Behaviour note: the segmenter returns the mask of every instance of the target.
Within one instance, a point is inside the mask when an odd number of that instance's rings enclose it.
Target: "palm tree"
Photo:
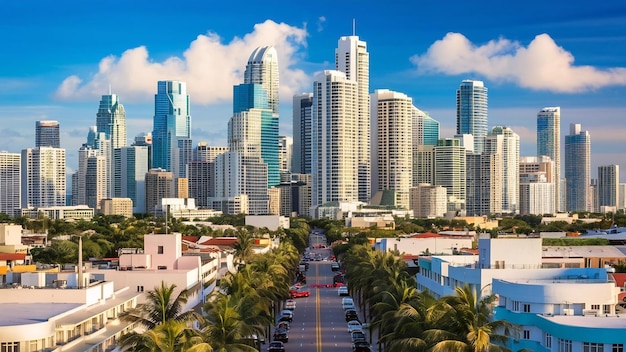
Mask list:
[[[503,320],[491,321],[491,307],[495,298],[494,294],[479,301],[477,297],[468,285],[455,288],[456,295],[441,297],[429,311],[435,328],[429,330],[424,333],[425,339],[431,343],[433,352],[453,351],[474,352],[501,351],[510,351],[504,347],[512,330],[517,328],[513,325]]]
[[[132,332],[124,335],[120,338],[120,345],[123,351],[144,352],[160,351],[161,352],[213,352],[212,347],[207,343],[203,342],[202,338],[197,330],[188,328],[185,323],[173,320],[168,320],[152,329],[147,330],[143,333]]]
[[[235,250],[235,256],[239,261],[241,263],[245,263],[248,258],[254,254],[253,247],[253,235],[245,228],[241,228],[237,230],[236,236],[238,240],[233,246]]]
[[[148,292],[147,302],[143,304],[125,312],[120,315],[122,321],[135,323],[147,329],[153,329],[158,325],[170,320],[191,324],[202,319],[200,315],[193,310],[183,311],[184,306],[187,302],[188,292],[186,289],[181,291],[175,298],[174,294],[177,286],[174,284],[167,286],[163,280],[160,287],[157,287],[153,290]]]
[[[240,309],[246,309],[248,306],[241,301],[246,299],[220,294],[214,296],[214,300],[210,301],[205,304],[205,311],[207,315],[206,323],[202,330],[204,341],[211,345],[216,352],[257,352],[257,349],[247,344],[250,339],[254,337],[257,330],[245,323],[244,316],[240,313]],[[245,314],[253,315],[254,311]]]

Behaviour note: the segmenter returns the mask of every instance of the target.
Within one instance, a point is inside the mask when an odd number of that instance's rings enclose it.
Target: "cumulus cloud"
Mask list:
[[[518,42],[502,38],[490,41],[483,45],[475,45],[460,33],[447,33],[444,38],[433,43],[424,55],[415,55],[410,59],[417,67],[418,73],[440,73],[453,75],[466,74],[479,74],[493,81],[512,82],[526,88],[564,93],[578,93],[614,85],[626,85],[626,68],[621,67],[601,69],[590,66],[574,66],[574,55],[557,45],[548,34],[537,35],[526,48]]]
[[[94,100],[107,92],[110,84],[114,92],[122,97],[123,101],[150,101],[156,92],[156,82],[160,80],[179,80],[187,82],[188,89],[192,102],[199,104],[214,104],[232,99],[232,87],[243,82],[243,72],[248,59],[256,47],[273,45],[279,56],[280,81],[280,94],[291,100],[292,94],[308,84],[310,78],[301,70],[294,67],[300,59],[300,50],[306,46],[307,31],[304,29],[268,20],[254,26],[253,31],[240,38],[236,37],[225,44],[217,33],[198,35],[180,57],[174,56],[159,62],[150,58],[148,48],[142,46],[126,50],[120,57],[110,56],[103,58],[99,64],[98,71],[90,77],[69,76],[59,86],[56,91],[56,97],[63,100]]]

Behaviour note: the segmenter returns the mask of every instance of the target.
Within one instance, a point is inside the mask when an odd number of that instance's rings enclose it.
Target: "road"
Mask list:
[[[347,330],[347,325],[344,312],[341,306],[342,297],[338,296],[337,289],[332,287],[332,280],[334,273],[331,269],[331,261],[310,261],[307,273],[307,284],[302,289],[310,291],[311,295],[305,298],[296,298],[296,308],[289,332],[289,342],[285,344],[286,351],[311,352],[334,351],[352,351],[352,344],[350,336]],[[323,256],[330,256],[330,249],[318,249],[314,251],[327,251]]]

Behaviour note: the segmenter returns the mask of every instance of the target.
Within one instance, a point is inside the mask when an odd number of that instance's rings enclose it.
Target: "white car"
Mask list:
[[[290,310],[295,310],[296,306],[296,301],[292,299],[290,299],[285,302],[285,309]]]
[[[337,290],[338,296],[347,296],[349,295],[348,288],[345,286],[340,286]]]
[[[347,322],[348,330],[348,332],[351,333],[355,331],[362,331],[362,325],[358,321],[354,320]]]

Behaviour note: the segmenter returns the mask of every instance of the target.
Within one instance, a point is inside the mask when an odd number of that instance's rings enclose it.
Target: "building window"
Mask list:
[[[162,246],[158,246],[158,254],[163,254],[164,250],[164,247]]]
[[[611,305],[603,305],[603,314],[610,314],[611,312]]]
[[[603,344],[597,343],[583,342],[583,352],[602,352],[603,350]]]
[[[137,292],[144,292],[144,286],[137,286]]]
[[[517,312],[518,311],[520,310],[520,302],[518,301],[512,301],[512,310]]]
[[[528,340],[530,339],[530,331],[528,330],[524,330],[523,333],[523,339]]]
[[[1,343],[0,344],[0,352],[19,352],[19,342],[3,342]]]
[[[167,270],[167,266],[158,266],[158,270]]]
[[[611,352],[624,352],[624,349],[623,344],[614,344],[613,343]]]
[[[599,304],[592,304],[591,307],[592,310],[598,310],[599,312],[600,306]]]
[[[530,312],[530,304],[523,304],[523,312]]]
[[[551,334],[547,333],[545,335],[545,347],[550,349],[552,346],[552,338]]]
[[[559,338],[557,341],[558,342],[557,351],[558,352],[572,352],[572,341]]]

